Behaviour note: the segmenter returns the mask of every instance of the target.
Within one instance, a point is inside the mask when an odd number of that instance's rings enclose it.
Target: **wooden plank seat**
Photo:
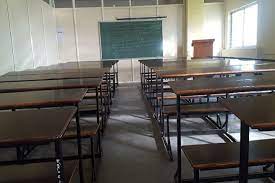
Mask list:
[[[85,111],[97,112],[97,109],[96,100],[84,98],[84,99],[80,104],[79,106],[80,112]],[[103,100],[101,104],[101,100],[98,100],[98,105],[100,114],[102,111],[102,113],[106,111],[104,111],[105,109],[105,105],[108,105],[108,103],[104,101]]]
[[[218,103],[204,103],[202,104],[195,104],[181,105],[181,113],[184,115],[204,114],[217,113],[222,113],[229,112],[228,109],[227,109],[220,104]],[[164,106],[163,109],[163,113],[165,116],[169,115],[169,116],[178,114],[177,113],[177,106],[173,105],[174,106]]]
[[[272,93],[274,91],[254,91],[252,92],[248,92],[232,93],[229,95],[227,96],[232,97],[241,97],[256,96],[268,94]],[[218,98],[221,97],[226,97],[226,94],[213,94],[211,95],[200,95],[180,96],[181,99],[200,99],[210,97],[214,97]],[[176,94],[169,92],[165,92],[163,98],[165,100],[176,100],[177,97]],[[161,101],[162,97],[160,96],[158,96],[157,99]]]
[[[229,111],[219,103],[204,103],[200,104],[189,104],[181,105],[181,114],[185,116],[185,117],[196,116],[204,116],[212,114],[218,114],[225,113],[227,116]],[[164,121],[165,120],[161,120],[161,130],[163,131],[164,137],[167,137],[167,141],[165,144],[169,155],[171,160],[173,160],[173,156],[171,147],[170,132],[170,117],[172,116],[176,116],[177,114],[177,108],[176,104],[171,106],[163,106],[162,119],[166,118],[166,131],[165,128]],[[227,131],[228,117],[225,118],[225,121],[222,125],[221,120],[219,115],[217,115],[217,122],[221,129],[222,128],[226,127]]]
[[[52,183],[57,182],[56,162],[50,162],[48,163],[38,163],[19,165],[15,165],[1,166],[0,169],[0,182],[3,183]],[[77,165],[77,161],[65,161],[64,164],[64,171],[65,183],[69,183],[73,182],[73,178],[76,173]]]
[[[91,159],[92,173],[92,180],[95,180],[96,178],[95,162],[95,158],[94,143],[96,137],[97,139],[96,145],[97,149],[97,154],[98,154],[100,158],[102,155],[101,136],[100,129],[100,124],[95,123],[97,122],[93,122],[91,123],[83,125],[83,123],[80,128],[80,137],[83,138],[89,138],[90,140],[90,157],[89,155],[85,155]],[[64,140],[75,139],[77,138],[77,130],[76,126],[72,126],[68,127],[63,137]]]
[[[240,150],[240,144],[236,142],[235,143],[213,144],[196,145],[188,146],[182,146],[182,150],[184,153],[187,159],[190,163],[194,170],[194,182],[199,182],[199,170],[212,170],[234,168],[239,168]],[[266,140],[251,141],[249,144],[249,166],[254,166],[265,165],[271,163],[275,163],[275,151],[274,147],[275,141],[274,139],[270,139]]]
[[[89,99],[96,99],[96,93],[92,92],[88,92],[86,93],[84,98]],[[102,96],[103,98],[108,96],[108,93],[106,92],[102,92]],[[99,93],[99,97],[100,99],[100,95]]]
[[[96,137],[98,133],[100,126],[100,125],[94,122],[88,124],[83,125],[82,123],[80,133],[81,138],[83,138]],[[63,138],[66,139],[75,139],[77,136],[76,131],[76,127],[74,126],[70,126],[66,131]]]
[[[171,100],[169,99],[173,100],[171,99],[175,99],[178,97],[173,93],[168,93],[168,92],[164,94],[163,99],[165,100],[166,99]],[[180,96],[181,99],[189,99],[200,98],[207,97],[207,95],[197,95],[195,96]],[[157,100],[161,100],[163,98],[161,96],[156,97],[159,99]]]
[[[99,106],[98,110],[99,110],[98,114],[97,114],[97,110],[96,101],[92,99],[86,99],[82,101],[79,106],[79,110],[82,116],[86,115],[91,116],[89,115],[94,114],[99,115],[98,118],[100,121],[101,119],[102,127],[102,131],[106,126],[107,120],[110,113],[110,105],[107,100],[106,102],[105,100],[102,101],[103,103],[101,104],[101,100],[99,100]]]

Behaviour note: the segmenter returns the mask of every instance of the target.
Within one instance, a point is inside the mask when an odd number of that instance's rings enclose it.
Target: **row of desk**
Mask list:
[[[67,63],[44,67],[33,70],[14,72],[10,72],[0,77],[0,109],[4,111],[0,113],[1,122],[0,127],[0,148],[16,148],[17,159],[5,160],[0,161],[0,182],[71,182],[76,169],[79,169],[79,174],[80,182],[84,182],[84,176],[82,159],[91,158],[92,176],[92,181],[95,181],[96,174],[95,169],[95,157],[101,157],[102,152],[101,145],[101,133],[103,133],[109,111],[108,109],[118,83],[116,66],[118,61],[104,61],[104,65],[102,62]],[[94,112],[96,118],[96,122],[90,122],[85,126],[80,123],[80,115],[83,103],[87,99],[92,100],[95,107],[88,112]],[[34,148],[50,143],[54,143],[54,156],[38,158],[33,158],[31,154]],[[62,143],[71,139],[77,139],[77,155],[63,156]],[[83,155],[82,148],[82,138],[89,138],[91,145],[89,153]],[[73,123],[75,117],[75,126]]]
[[[169,121],[165,128],[164,123],[164,117],[175,116],[177,120],[177,161],[178,165],[175,178],[177,182],[199,182],[224,181],[238,179],[242,182],[247,182],[247,178],[264,177],[271,177],[270,173],[262,173],[259,175],[248,175],[248,166],[264,165],[266,163],[274,163],[275,154],[270,145],[275,142],[271,141],[257,141],[252,143],[253,150],[249,149],[249,127],[263,130],[270,129],[274,127],[272,111],[275,106],[274,104],[268,105],[267,103],[274,100],[273,90],[275,89],[275,64],[270,62],[247,60],[249,61],[215,59],[195,60],[188,61],[184,60],[140,60],[141,84],[145,95],[150,102],[155,113],[155,118],[159,121],[160,129],[164,141],[169,155],[172,161],[173,157],[170,141]],[[213,125],[223,137],[226,137],[228,143],[224,144],[188,146],[181,146],[181,136],[184,135],[181,126],[182,119],[193,115],[201,117],[205,120]],[[229,113],[235,114],[241,121],[241,140],[239,144],[236,141],[227,131],[227,123],[230,122],[228,118]],[[231,168],[236,168],[240,167],[240,175],[216,177],[201,178],[199,172],[203,170],[209,170]],[[182,180],[182,153],[183,151],[194,170],[194,180]],[[222,112],[225,116],[225,124],[222,124],[220,116]],[[214,114],[218,116],[216,122],[210,116]],[[257,97],[254,95],[268,95]],[[252,151],[250,158],[248,154]]]

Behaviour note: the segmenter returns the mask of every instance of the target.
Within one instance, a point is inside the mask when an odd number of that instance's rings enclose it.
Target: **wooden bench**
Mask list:
[[[181,105],[181,114],[186,115],[195,115],[217,113],[224,113],[229,111],[219,103],[204,103],[202,104],[195,104]],[[163,114],[166,116],[173,116],[177,114],[177,106],[173,105],[171,106],[164,106],[163,109]]]
[[[97,149],[97,153],[99,156],[100,157],[102,156],[101,137],[100,128],[100,124],[98,124],[94,122],[95,123],[90,123],[87,125],[81,125],[81,127],[80,134],[81,138],[89,138],[90,140],[90,155],[86,156],[91,158],[92,174],[92,180],[96,180],[95,161],[94,141],[94,138],[98,137],[97,138],[97,144],[96,142]],[[76,139],[77,137],[77,131],[76,127],[72,126],[74,127],[68,127],[63,137],[63,139]]]
[[[90,123],[87,125],[81,125],[80,136],[83,138],[96,137],[98,133],[100,126],[100,125],[94,122],[95,123]],[[75,139],[77,136],[76,132],[76,128],[75,126],[72,126],[68,127],[65,133],[63,138],[66,139]]]
[[[212,170],[234,168],[239,168],[240,150],[240,144],[236,142],[236,143],[212,144],[198,145],[186,146],[182,146],[182,150],[194,170],[194,182],[200,182],[199,171],[208,170]],[[249,145],[249,153],[250,151],[249,160],[249,166],[254,166],[265,165],[269,163],[275,163],[275,151],[274,147],[275,141],[274,139],[268,139],[270,140],[265,140],[251,141]]]
[[[49,163],[37,163],[21,165],[17,165],[1,166],[0,169],[0,182],[3,183],[52,183],[57,182],[57,177],[56,164],[55,162],[51,162]],[[73,178],[76,172],[77,166],[77,161],[65,161],[64,166],[64,171],[65,183],[69,183],[73,182]]]
[[[212,114],[216,114],[225,113],[227,114],[229,111],[219,103],[203,103],[201,104],[193,104],[181,105],[181,114],[187,117],[194,116],[204,116]],[[173,105],[171,106],[165,106],[164,105],[162,114],[163,114],[162,118],[166,118],[166,130],[167,142],[166,144],[168,152],[169,155],[171,160],[173,159],[170,137],[170,117],[172,116],[176,116],[177,114],[177,106]],[[218,122],[219,123],[220,123],[221,128],[226,127],[227,130],[228,117],[227,119],[227,116],[224,123],[222,126],[219,116],[217,116]],[[164,132],[165,132],[164,127],[164,123],[163,121],[162,127]]]

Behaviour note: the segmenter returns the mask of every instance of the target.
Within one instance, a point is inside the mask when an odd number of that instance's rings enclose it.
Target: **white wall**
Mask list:
[[[60,32],[58,35],[59,58],[61,62],[76,61],[78,61],[77,60],[76,44],[74,34],[75,36],[74,28],[73,17],[73,13],[71,8],[63,8],[61,9],[56,9],[56,11],[57,31]]]
[[[222,49],[223,42],[224,22],[224,16],[223,18],[224,12],[224,3],[205,3],[204,6],[204,23],[203,28],[205,35],[205,37],[211,39],[215,39],[213,50],[213,54],[216,55],[220,55],[220,53]]]
[[[187,20],[188,38],[187,45],[188,57],[193,57],[193,52],[192,41],[200,39],[215,39],[214,46],[214,50],[213,55],[219,55],[222,49],[223,42],[224,12],[224,2],[204,3],[204,0],[187,0]]]
[[[164,55],[166,57],[175,57],[184,55],[184,45],[183,41],[184,33],[184,5],[161,5],[159,6],[143,6],[121,7],[107,7],[101,8],[97,7],[77,8],[75,9],[76,19],[76,25],[79,53],[79,61],[95,61],[101,59],[99,25],[98,27],[100,21],[115,21],[117,17],[135,17],[154,16],[158,15],[167,17],[168,18],[163,20]],[[59,39],[59,48],[60,58],[62,62],[72,61],[76,61],[77,59],[75,36],[73,21],[73,10],[70,8],[57,8],[56,10],[57,26],[62,34]],[[139,81],[139,66],[138,59],[127,59],[119,61],[119,76],[120,82],[124,82]]]
[[[31,69],[43,65],[57,63],[57,53],[56,26],[54,13],[54,9],[42,0],[0,0],[0,16],[1,30],[0,35],[1,39],[0,60],[1,64],[0,75],[10,71],[17,70]],[[50,45],[47,48],[46,45]]]
[[[13,60],[12,45],[10,34],[9,22],[8,17],[6,0],[0,0],[0,21],[1,25],[0,34],[1,45],[0,54],[0,65],[1,63],[0,71],[0,75],[4,74],[5,72],[12,71],[14,68]]]

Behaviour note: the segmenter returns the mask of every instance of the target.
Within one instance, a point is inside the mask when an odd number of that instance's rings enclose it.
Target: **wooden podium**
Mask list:
[[[215,40],[216,39],[204,39],[202,40],[193,40],[192,43],[193,48],[194,46],[194,51],[193,58],[207,58],[211,56],[213,56],[213,44]]]

